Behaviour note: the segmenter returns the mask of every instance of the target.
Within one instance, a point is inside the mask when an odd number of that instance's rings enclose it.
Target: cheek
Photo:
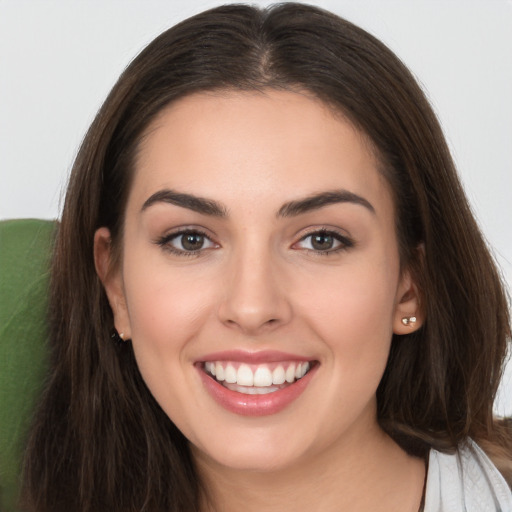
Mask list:
[[[160,333],[166,337],[173,333],[172,339],[181,339],[186,332],[194,329],[203,317],[209,303],[210,290],[200,284],[205,282],[199,272],[194,280],[185,277],[184,272],[177,269],[173,269],[161,258],[148,258],[144,263],[135,258],[126,258],[124,269],[125,281],[124,285],[128,311],[133,337],[139,336],[145,339],[149,333]]]
[[[309,319],[309,323],[322,339],[332,356],[331,361],[338,366],[340,375],[355,374],[360,371],[363,376],[383,372],[387,359],[393,330],[393,317],[398,276],[398,267],[384,258],[380,264],[349,266],[341,271],[337,269],[333,272],[314,282],[307,282],[302,292],[304,299],[301,305],[302,314]]]
[[[209,305],[212,301],[208,297],[209,290],[196,286],[187,279],[186,283],[182,272],[171,272],[168,266],[149,259],[142,265],[134,259],[126,258],[124,272],[127,277],[125,281],[125,292],[132,337],[132,344],[138,368],[146,384],[157,401],[172,420],[186,425],[189,419],[183,420],[193,398],[187,390],[193,389],[194,382],[190,371],[185,370],[191,366],[190,352],[210,313]]]
[[[191,342],[201,330],[209,314],[211,291],[207,288],[199,286],[200,281],[185,280],[183,272],[175,272],[159,258],[152,259],[148,256],[143,262],[132,256],[128,256],[124,263],[125,293],[133,346],[138,366],[148,386],[158,399],[161,391],[167,393],[176,379],[182,381],[181,366],[186,362]]]

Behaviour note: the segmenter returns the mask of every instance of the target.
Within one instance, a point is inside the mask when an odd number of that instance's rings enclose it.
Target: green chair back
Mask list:
[[[0,510],[4,512],[16,512],[20,485],[21,463],[25,441],[33,410],[43,385],[47,367],[47,320],[48,270],[57,222],[33,219],[0,221]]]

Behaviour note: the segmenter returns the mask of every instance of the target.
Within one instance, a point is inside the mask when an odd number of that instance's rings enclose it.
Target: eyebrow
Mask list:
[[[333,204],[342,203],[350,203],[362,206],[369,210],[372,214],[376,213],[374,208],[370,202],[364,198],[356,194],[346,190],[337,190],[333,191],[327,191],[312,195],[303,199],[291,201],[283,205],[279,210],[277,215],[280,217],[292,217]]]
[[[217,217],[227,217],[227,212],[225,207],[213,200],[199,197],[185,193],[180,193],[169,189],[165,189],[157,192],[150,196],[143,204],[141,211],[148,209],[151,206],[158,203],[167,203],[192,210],[201,214]]]
[[[336,190],[318,193],[307,197],[303,199],[296,200],[285,203],[277,212],[277,217],[294,217],[332,204],[343,203],[349,203],[359,205],[364,207],[375,215],[375,210],[371,203],[364,198],[356,194],[346,190]],[[153,205],[159,203],[166,203],[171,204],[197,212],[201,214],[222,218],[227,217],[227,209],[221,204],[213,200],[200,197],[185,193],[178,192],[168,189],[163,189],[150,196],[143,204],[141,211],[144,211]]]

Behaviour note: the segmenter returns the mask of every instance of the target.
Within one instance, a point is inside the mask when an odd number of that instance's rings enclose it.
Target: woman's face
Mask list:
[[[229,92],[191,95],[167,108],[151,126],[141,144],[127,206],[120,269],[108,278],[108,230],[100,229],[96,237],[97,266],[105,284],[118,331],[131,338],[136,359],[145,382],[164,411],[191,442],[196,457],[235,469],[265,470],[289,467],[328,452],[367,441],[377,433],[375,393],[387,362],[392,334],[410,332],[400,318],[417,313],[416,291],[407,272],[401,274],[391,194],[364,137],[349,124],[316,99],[298,93],[269,91],[262,93]]]

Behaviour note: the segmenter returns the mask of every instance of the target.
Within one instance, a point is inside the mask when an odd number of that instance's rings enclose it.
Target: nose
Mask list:
[[[237,329],[246,334],[255,335],[270,331],[289,322],[292,315],[292,309],[286,289],[286,282],[285,275],[269,253],[246,251],[244,254],[234,255],[226,271],[224,297],[218,309],[219,320],[229,327]]]

